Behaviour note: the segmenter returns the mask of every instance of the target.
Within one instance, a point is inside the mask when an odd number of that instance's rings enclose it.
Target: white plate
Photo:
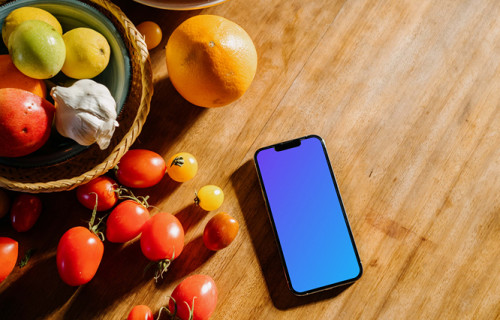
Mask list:
[[[228,0],[183,0],[185,1],[179,0],[133,0],[136,2],[149,6],[161,9],[178,10],[187,10],[200,9],[216,5],[224,2]]]

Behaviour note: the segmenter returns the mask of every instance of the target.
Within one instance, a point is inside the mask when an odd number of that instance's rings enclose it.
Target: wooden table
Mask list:
[[[90,213],[77,202],[74,191],[42,195],[45,210],[34,229],[24,234],[16,234],[5,219],[1,222],[0,234],[17,238],[22,256],[29,247],[38,250],[26,268],[17,268],[0,287],[0,318],[7,319],[61,318],[66,319],[124,319],[135,304],[148,304],[156,314],[176,285],[188,275],[202,273],[214,277],[220,295],[213,319],[498,319],[500,315],[500,2],[496,0],[457,1],[341,0],[288,1],[280,0],[258,1],[233,0],[205,10],[178,12],[154,9],[129,1],[115,1],[135,24],[151,19],[161,25],[165,37],[159,47],[151,51],[155,88],[150,115],[134,148],[148,148],[168,157],[178,151],[189,151],[197,157],[201,168],[194,180],[180,185],[165,177],[159,185],[136,193],[151,196],[153,212],[168,211],[177,214],[186,229],[186,248],[158,285],[142,271],[148,262],[142,255],[137,241],[123,245],[106,243],[104,259],[93,281],[79,288],[68,287],[58,278],[55,256],[58,239],[70,227],[84,224]],[[261,146],[313,133],[321,135],[326,141],[364,267],[364,276],[351,286],[303,298],[295,297],[288,292],[252,160],[253,152]],[[259,58],[258,72],[249,90],[239,101],[220,109],[205,109],[188,104],[173,88],[167,74],[164,47],[172,30],[189,16],[216,13],[240,24],[254,40]],[[192,205],[193,191],[207,183],[221,186],[227,196],[221,209],[239,219],[241,229],[233,245],[214,254],[205,249],[201,237],[204,225],[216,212],[206,213]]]

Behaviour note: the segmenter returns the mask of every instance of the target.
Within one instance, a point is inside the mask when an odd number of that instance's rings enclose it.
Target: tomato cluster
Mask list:
[[[146,258],[158,264],[156,279],[162,276],[167,269],[170,263],[180,255],[184,247],[184,230],[178,219],[170,213],[161,212],[151,217],[148,208],[147,197],[135,197],[128,188],[146,188],[151,187],[159,183],[167,173],[173,181],[184,182],[191,179],[196,175],[198,168],[198,163],[193,155],[185,152],[178,153],[172,156],[167,164],[161,156],[155,152],[143,149],[134,149],[128,151],[121,159],[115,171],[116,182],[113,178],[105,176],[97,178],[77,188],[77,197],[80,203],[87,208],[94,210],[93,218],[97,211],[111,210],[106,222],[105,236],[110,242],[125,243],[141,235],[140,240],[141,251]],[[76,227],[67,231],[60,240],[57,253],[57,262],[59,272],[63,281],[70,285],[81,285],[91,280],[98,269],[103,253],[103,246],[98,234],[105,235],[102,231],[91,223],[88,230],[82,227]]]
[[[140,237],[140,247],[144,256],[159,266],[155,279],[162,276],[171,262],[183,252],[185,232],[181,223],[172,213],[160,212],[150,217],[148,197],[136,197],[129,188],[147,188],[158,184],[166,174],[174,181],[183,182],[190,180],[197,174],[198,162],[192,154],[184,152],[174,154],[167,163],[159,154],[149,150],[135,149],[127,152],[122,158],[114,172],[115,176],[101,176],[77,188],[76,197],[81,204],[92,211],[92,217],[88,227],[76,226],[66,231],[59,240],[56,257],[57,269],[62,280],[69,285],[74,286],[82,285],[92,280],[98,269],[104,253],[104,238],[113,243],[124,243]],[[185,279],[174,289],[168,306],[164,310],[182,319],[208,319],[215,309],[217,298],[217,289],[212,278],[205,275],[194,275]],[[11,223],[16,231],[23,232],[32,228],[42,211],[42,203],[38,196],[27,194],[18,194],[11,203],[9,198],[0,188],[0,218],[10,210]],[[222,212],[212,217],[206,225],[203,234],[204,243],[209,250],[217,251],[226,247],[234,240],[238,231],[238,222],[228,214]],[[224,193],[220,187],[213,185],[206,185],[195,192],[195,204],[207,211],[217,210],[224,202]],[[0,283],[10,273],[16,264],[18,252],[18,244],[15,240],[3,237],[0,241]],[[146,305],[138,305],[131,310],[128,319],[152,319],[152,312]],[[101,218],[97,218],[97,213],[102,211],[110,213]]]

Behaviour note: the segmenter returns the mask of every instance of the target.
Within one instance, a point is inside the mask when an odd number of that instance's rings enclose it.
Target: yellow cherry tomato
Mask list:
[[[200,206],[203,210],[207,211],[211,211],[216,210],[221,206],[224,200],[224,194],[221,188],[217,186],[213,185],[206,185],[201,188],[196,194],[195,201],[194,199],[195,204]]]
[[[150,21],[146,21],[141,23],[137,26],[138,31],[144,36],[148,51],[158,46],[160,43],[162,39],[162,33],[161,29],[157,23]]]
[[[171,157],[167,163],[167,174],[174,180],[178,182],[185,182],[191,179],[196,175],[198,168],[198,164],[196,158],[191,154],[186,152],[182,152],[176,154]]]

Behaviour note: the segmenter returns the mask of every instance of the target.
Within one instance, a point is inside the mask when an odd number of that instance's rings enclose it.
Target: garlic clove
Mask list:
[[[64,136],[73,139],[78,143],[87,146],[96,142],[102,151],[108,147],[116,127],[118,127],[116,107],[116,102],[106,86],[89,79],[84,79],[75,82],[71,87],[63,87],[57,86],[53,88],[50,93],[55,102],[56,110],[55,119],[56,127],[59,133]]]

